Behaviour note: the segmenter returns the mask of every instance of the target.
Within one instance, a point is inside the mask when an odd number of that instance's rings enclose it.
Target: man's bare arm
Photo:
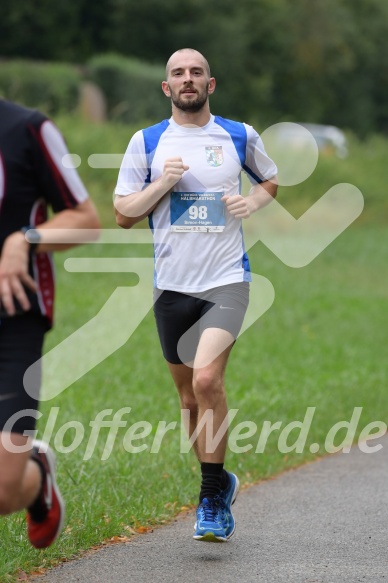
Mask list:
[[[252,187],[247,197],[244,197],[240,195],[230,196],[226,195],[220,200],[223,200],[229,213],[236,218],[248,218],[253,213],[270,203],[276,197],[278,185],[276,175],[269,180],[263,182]]]
[[[120,227],[128,229],[142,220],[151,213],[160,201],[175,185],[181,178],[183,174],[189,167],[185,165],[180,157],[174,157],[165,161],[162,176],[153,182],[143,190],[126,196],[117,195],[114,202],[116,222]]]

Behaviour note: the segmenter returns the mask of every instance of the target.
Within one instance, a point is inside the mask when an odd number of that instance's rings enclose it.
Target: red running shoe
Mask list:
[[[38,498],[28,510],[27,515],[27,520],[28,536],[31,543],[35,548],[45,548],[51,545],[59,535],[63,527],[65,512],[65,506],[57,485],[55,478],[55,470],[56,462],[54,453],[47,443],[37,440],[33,440],[31,459],[35,460],[43,470],[44,475],[41,490]]]

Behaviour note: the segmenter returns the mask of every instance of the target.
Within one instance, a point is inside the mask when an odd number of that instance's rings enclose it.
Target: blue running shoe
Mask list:
[[[226,538],[227,540],[231,538],[235,531],[235,521],[232,513],[231,508],[235,501],[239,490],[239,481],[236,475],[230,472],[227,472],[229,477],[229,484],[227,488],[219,494],[220,502],[221,515],[223,526],[224,526]]]
[[[196,540],[207,542],[224,542],[227,540],[221,515],[222,511],[219,502],[222,502],[218,499],[210,499],[204,498],[197,508],[196,514],[197,520],[194,527],[195,531],[194,538]]]

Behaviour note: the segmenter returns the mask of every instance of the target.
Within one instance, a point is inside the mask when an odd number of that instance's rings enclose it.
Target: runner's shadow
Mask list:
[[[214,544],[212,545],[206,545],[213,547],[205,550],[198,549],[198,554],[193,548],[190,553],[185,553],[180,555],[183,564],[188,568],[197,569],[199,565],[204,563],[213,564],[223,564],[232,563],[236,560],[235,553],[232,549],[226,549],[224,544]]]

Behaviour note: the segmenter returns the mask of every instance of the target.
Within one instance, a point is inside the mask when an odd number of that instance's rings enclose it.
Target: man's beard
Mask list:
[[[201,110],[207,101],[208,97],[208,84],[205,89],[202,93],[198,93],[196,98],[194,100],[186,101],[182,100],[179,94],[176,96],[170,87],[171,97],[172,101],[175,106],[182,111],[195,113]]]

